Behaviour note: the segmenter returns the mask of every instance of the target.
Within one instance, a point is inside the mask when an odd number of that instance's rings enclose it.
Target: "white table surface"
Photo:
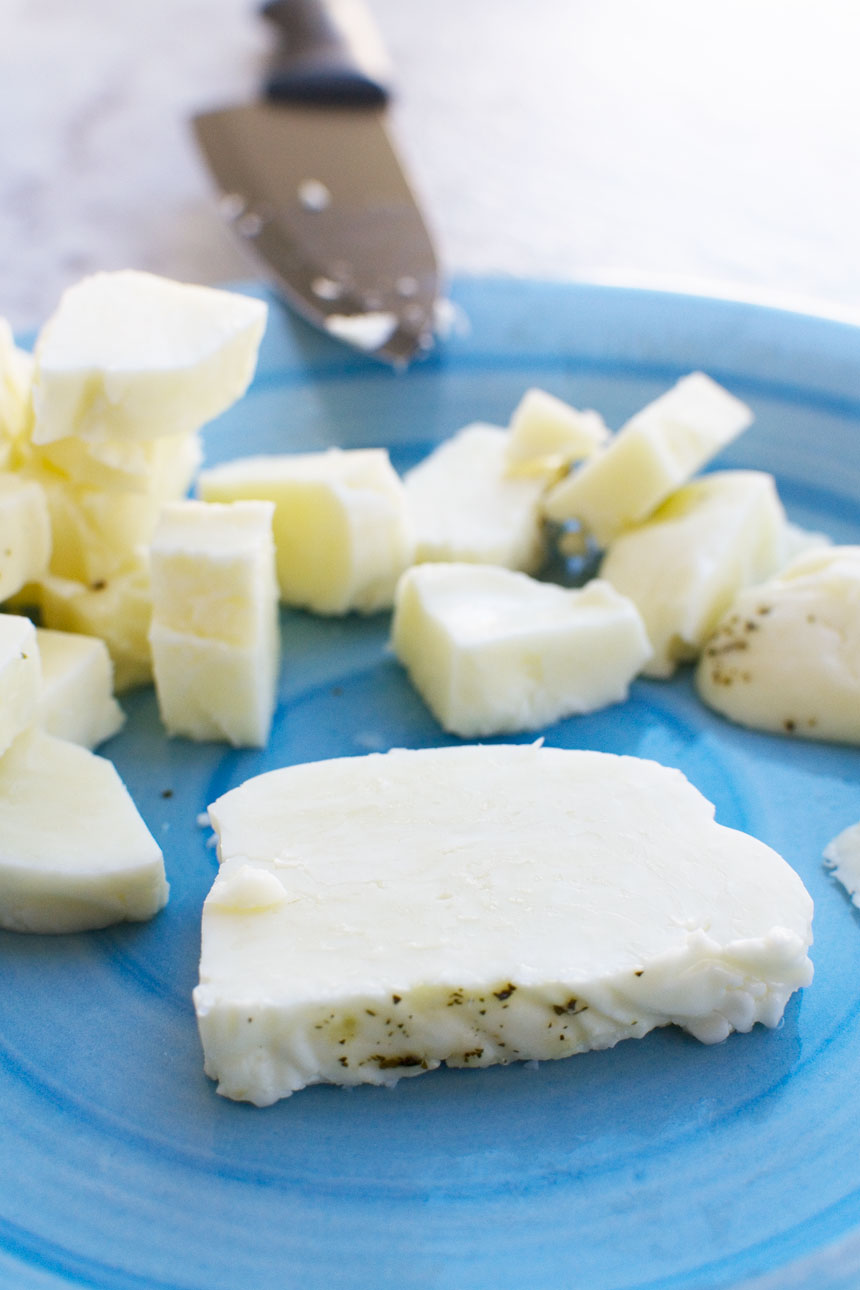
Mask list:
[[[393,126],[430,217],[447,271],[663,284],[816,301],[827,311],[860,310],[860,80],[855,69],[860,38],[860,6],[845,0],[455,0],[369,0],[399,75]],[[193,281],[216,282],[249,276],[249,264],[222,226],[208,181],[186,127],[190,112],[251,96],[264,64],[269,32],[244,0],[0,0],[0,311],[18,328],[34,328],[50,313],[63,286],[96,269],[135,266]]]

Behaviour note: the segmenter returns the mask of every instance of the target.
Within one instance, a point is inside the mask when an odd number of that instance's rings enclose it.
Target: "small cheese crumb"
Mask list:
[[[832,869],[834,875],[850,895],[854,904],[860,907],[860,822],[845,829],[828,844],[823,854],[827,866]]]

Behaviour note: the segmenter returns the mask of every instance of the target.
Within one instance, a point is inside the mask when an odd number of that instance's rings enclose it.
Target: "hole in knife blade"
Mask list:
[[[232,221],[237,219],[245,212],[247,203],[245,198],[239,193],[235,192],[223,194],[218,204],[221,215],[227,220]]]
[[[299,201],[303,208],[310,211],[322,211],[330,205],[332,198],[332,194],[326,185],[317,179],[308,178],[300,182],[297,187]]]
[[[311,290],[320,300],[333,301],[339,299],[344,292],[344,288],[342,284],[328,277],[321,276],[314,279],[311,284]]]
[[[417,294],[419,287],[417,279],[411,276],[405,275],[397,279],[396,286],[397,293],[402,297],[407,298]]]

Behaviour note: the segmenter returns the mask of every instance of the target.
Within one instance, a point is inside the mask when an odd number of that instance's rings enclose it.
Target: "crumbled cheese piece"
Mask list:
[[[180,499],[186,493],[202,459],[202,448],[199,433],[194,432],[148,440],[125,440],[119,439],[85,440],[73,437],[59,439],[31,452],[36,467],[46,465],[65,476],[74,486],[123,493],[148,494],[164,500]]]
[[[641,614],[655,654],[643,669],[646,675],[664,677],[671,675],[679,661],[694,658],[741,587],[764,580],[780,567],[786,519],[771,475],[752,471],[726,471],[706,475],[678,489],[644,523],[627,529],[613,541],[600,567],[600,575],[635,603]]]
[[[571,714],[590,712],[626,698],[629,685],[652,651],[636,606],[605,582],[593,581],[581,590],[568,590],[500,567],[452,563],[419,565],[406,572],[399,584],[392,627],[392,646],[421,694],[444,729],[464,737],[537,729]]]
[[[330,450],[326,452],[241,458],[201,471],[198,483],[199,496],[212,503],[252,498],[267,499],[275,504],[273,524],[281,599],[286,603],[322,614],[344,614],[353,609],[368,614],[391,606],[397,579],[413,558],[413,541],[403,485],[391,466],[387,451],[380,449]]]
[[[159,710],[168,732],[200,740],[225,739],[235,745],[263,746],[267,740],[275,705],[280,648],[271,501],[240,501],[224,504],[185,500],[163,507],[150,550],[153,617],[149,635]]]
[[[7,465],[13,448],[26,427],[30,411],[29,399],[34,365],[32,356],[15,345],[12,331],[7,321],[0,317],[0,464],[3,468]]]
[[[832,869],[834,875],[850,895],[854,904],[860,906],[860,821],[846,828],[827,845],[823,854],[827,866]]]
[[[741,591],[706,644],[695,676],[700,697],[717,711],[745,726],[815,739],[860,743],[860,546],[830,546],[806,552],[768,582]]]
[[[265,324],[266,306],[262,301],[229,292],[175,282],[146,273],[128,270],[98,273],[68,289],[37,339],[35,355],[33,442],[38,445],[75,435],[85,439],[148,439],[194,431],[229,407],[248,388]]]
[[[103,927],[118,921],[140,921],[152,917],[166,902],[168,893],[162,855],[111,763],[86,749],[33,728],[19,736],[0,759],[0,926],[14,931],[60,933]]]
[[[36,634],[42,674],[42,687],[38,723],[48,733],[91,749],[117,733],[125,721],[124,713],[113,696],[113,667],[105,642],[95,637],[38,627]]]
[[[51,552],[51,527],[44,492],[38,484],[10,472],[0,472],[0,601],[6,601],[28,583],[38,579],[46,572]]]
[[[35,627],[29,619],[15,614],[2,613],[0,617],[0,755],[6,750],[17,736],[37,721],[42,685],[40,659]]]
[[[577,520],[591,533],[600,546],[607,546],[624,528],[647,518],[665,499],[753,421],[749,408],[705,375],[693,372],[630,419],[603,450],[593,455],[550,490],[545,501],[546,516],[558,522]]]
[[[764,843],[713,822],[713,808],[677,771],[635,758],[522,744],[390,752],[295,766],[259,776],[222,796],[209,810],[218,833],[221,868],[204,907],[200,980],[194,999],[208,1072],[224,1095],[265,1106],[311,1083],[387,1084],[441,1065],[480,1067],[517,1060],[542,1060],[602,1047],[674,1022],[707,1043],[779,1021],[790,994],[810,981],[811,901],[796,873]],[[248,868],[259,870],[259,887],[250,883]]]
[[[593,410],[581,411],[546,391],[531,387],[523,396],[511,417],[506,448],[506,458],[509,471],[550,475],[573,462],[584,460],[608,442],[609,431],[601,416]]]
[[[499,565],[531,573],[540,567],[546,553],[539,511],[543,477],[514,477],[507,475],[507,430],[479,423],[466,427],[437,447],[431,454],[405,475],[404,482],[416,537],[416,561],[460,561]]]

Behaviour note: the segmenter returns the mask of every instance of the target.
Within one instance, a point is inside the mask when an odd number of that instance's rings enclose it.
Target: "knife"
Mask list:
[[[433,243],[384,124],[388,91],[379,71],[384,57],[369,18],[357,0],[269,0],[261,14],[277,27],[280,37],[261,101],[199,114],[193,121],[194,133],[222,194],[221,209],[241,239],[256,253],[276,288],[299,314],[335,337],[399,367],[433,347],[440,278]]]

